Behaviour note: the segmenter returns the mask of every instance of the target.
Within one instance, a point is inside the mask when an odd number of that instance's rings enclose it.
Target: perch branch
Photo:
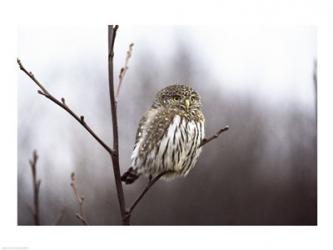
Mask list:
[[[166,171],[164,172],[163,172],[152,179],[150,180],[149,181],[146,186],[140,194],[135,200],[127,211],[127,217],[130,217],[132,212],[134,209],[144,196],[149,190],[160,178],[166,174],[173,172],[171,171]]]
[[[128,68],[129,58],[130,60],[131,56],[132,56],[134,43],[131,43],[129,46],[129,48],[126,54],[125,63],[123,67],[121,69],[118,78],[119,76],[119,82],[117,87],[116,96],[116,102],[118,102],[118,98],[121,86],[122,83],[127,71],[128,71],[129,66]]]
[[[109,87],[110,102],[111,108],[111,112],[113,132],[113,150],[114,154],[111,155],[113,165],[114,175],[117,193],[120,209],[122,221],[123,225],[128,225],[129,221],[126,216],[126,208],[124,195],[123,188],[121,180],[120,168],[119,163],[119,143],[118,132],[117,113],[116,100],[114,90],[113,66],[114,48],[114,44],[118,26],[108,25],[108,65]]]
[[[19,59],[17,59],[17,62],[19,66],[20,70],[22,70],[32,81],[36,83],[39,88],[38,93],[44,96],[65,110],[87,130],[98,142],[110,155],[114,154],[113,150],[94,132],[86,122],[84,116],[80,116],[75,113],[65,102],[65,98],[61,98],[61,102],[53,96],[35,77],[32,72],[27,71]]]
[[[213,140],[218,138],[221,134],[229,129],[229,126],[225,126],[225,127],[219,130],[216,134],[211,137],[207,138],[204,138],[199,146],[200,147],[201,147]]]
[[[34,149],[33,154],[33,158],[29,161],[32,172],[33,184],[33,193],[34,207],[32,208],[29,206],[30,207],[33,214],[35,225],[40,225],[40,221],[39,204],[39,193],[41,182],[41,180],[37,180],[37,167],[38,155],[36,151]]]
[[[85,216],[83,206],[84,200],[84,196],[81,196],[78,191],[77,186],[75,175],[74,171],[73,173],[72,171],[71,178],[71,184],[70,184],[73,190],[73,192],[77,201],[79,205],[79,212],[75,213],[76,217],[85,225],[89,225]]]

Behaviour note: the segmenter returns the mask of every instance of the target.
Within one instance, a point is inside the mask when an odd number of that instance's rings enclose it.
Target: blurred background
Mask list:
[[[177,26],[120,26],[115,43],[115,83],[124,62],[128,45],[134,43],[133,54],[121,90],[118,106],[121,172],[126,171],[129,166],[138,120],[150,106],[155,93],[162,88],[173,83],[188,83],[200,93],[204,107],[207,136],[212,135],[220,128],[229,125],[231,129],[205,146],[196,166],[186,178],[179,178],[172,181],[159,181],[142,200],[133,213],[131,223],[138,225],[317,225],[317,163],[316,78],[316,29],[312,27],[261,27]],[[63,210],[61,225],[82,225],[74,215],[79,209],[70,185],[70,172],[76,172],[79,192],[85,196],[84,207],[89,223],[93,225],[112,225],[121,223],[111,162],[108,154],[69,114],[37,93],[37,87],[22,71],[18,71],[18,225],[31,225],[35,222],[28,207],[33,200],[31,169],[28,162],[35,148],[38,152],[37,176],[41,179],[40,202],[41,224],[54,225]],[[56,98],[64,97],[67,103],[76,113],[84,115],[86,121],[102,139],[111,144],[112,138],[107,72],[107,27],[35,27],[21,26],[18,30],[18,56],[27,69],[31,71]],[[126,201],[130,205],[148,180],[142,178],[133,185],[124,186]]]

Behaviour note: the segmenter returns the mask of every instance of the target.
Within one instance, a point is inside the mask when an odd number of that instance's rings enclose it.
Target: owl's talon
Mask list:
[[[126,184],[130,184],[134,182],[135,180],[139,178],[140,175],[138,174],[136,170],[131,167],[121,176],[121,181],[125,182]]]

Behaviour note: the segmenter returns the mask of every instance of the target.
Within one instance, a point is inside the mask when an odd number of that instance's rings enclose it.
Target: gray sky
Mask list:
[[[232,27],[210,26],[120,26],[117,38],[115,59],[117,72],[124,60],[125,52],[130,42],[135,42],[134,55],[131,61],[131,67],[135,67],[141,54],[145,53],[147,49],[154,51],[154,58],[162,68],[174,55],[177,42],[184,41],[191,47],[193,53],[200,59],[202,64],[208,69],[210,74],[218,82],[227,82],[224,87],[239,92],[254,91],[256,95],[262,96],[274,104],[291,100],[298,102],[308,107],[312,105],[313,91],[311,87],[313,64],[316,57],[316,31],[314,27],[282,28],[231,26]],[[104,27],[78,27],[34,28],[21,26],[19,30],[19,57],[37,72],[48,72],[50,67],[67,68],[74,64],[88,59],[91,64],[100,64],[105,68],[104,58],[106,50],[106,31]],[[66,77],[60,81],[72,81]]]

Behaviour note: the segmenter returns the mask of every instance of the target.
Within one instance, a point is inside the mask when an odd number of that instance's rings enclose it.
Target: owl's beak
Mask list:
[[[185,104],[186,110],[189,110],[190,104],[190,100],[189,99],[185,99]]]

